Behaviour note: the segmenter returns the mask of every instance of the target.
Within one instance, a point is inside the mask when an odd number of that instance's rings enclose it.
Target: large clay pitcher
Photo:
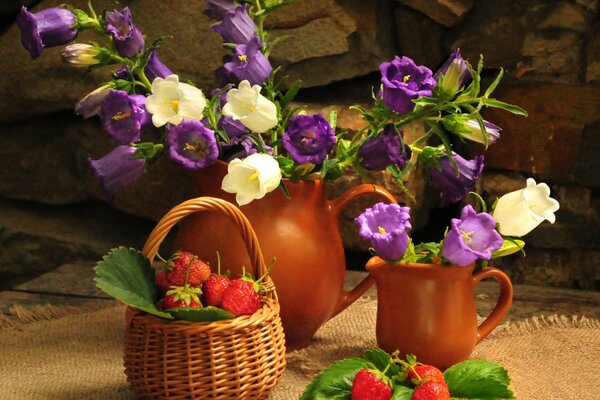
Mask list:
[[[379,257],[373,257],[367,264],[367,270],[374,276],[377,286],[377,296],[378,300],[376,333],[378,346],[389,352],[399,350],[402,355],[415,354],[418,361],[444,369],[469,357],[475,346],[491,332],[504,317],[512,304],[512,286],[508,277],[500,270],[493,268],[485,268],[473,275],[474,265],[463,267],[412,263],[388,264]],[[495,278],[500,286],[500,295],[496,306],[484,322],[478,327],[474,288],[484,278]]]
[[[374,282],[369,276],[351,291],[345,291],[343,286],[346,267],[343,247],[339,232],[338,215],[345,205],[356,197],[371,194],[395,203],[394,197],[383,188],[368,184],[357,186],[333,201],[326,200],[323,181],[317,180],[296,182],[285,182],[292,199],[287,199],[279,189],[268,194],[263,198],[241,207],[242,212],[247,216],[259,239],[267,265],[274,257],[276,261],[271,272],[271,276],[276,285],[281,307],[281,317],[286,337],[287,350],[302,348],[309,344],[316,330],[325,322],[343,310],[363,294]],[[235,228],[226,218],[216,213],[202,213],[183,220],[174,244],[179,248],[185,248],[216,265],[216,249],[220,254],[222,266],[238,273],[243,265],[248,267],[250,263],[242,241],[234,234]],[[221,191],[221,182],[227,171],[227,164],[219,163],[202,171],[195,176],[199,194],[219,197],[235,203],[234,196]]]

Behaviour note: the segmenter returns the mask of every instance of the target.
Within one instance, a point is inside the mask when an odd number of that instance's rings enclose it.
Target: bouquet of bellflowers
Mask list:
[[[482,57],[475,68],[456,50],[435,73],[407,57],[396,57],[380,65],[381,85],[373,90],[371,106],[353,106],[365,121],[365,127],[357,132],[336,132],[336,115],[308,114],[300,107],[293,107],[292,102],[300,88],[299,80],[283,90],[276,78],[278,71],[269,61],[269,53],[278,40],[271,40],[263,24],[270,13],[288,4],[289,0],[206,0],[206,15],[217,22],[210,28],[222,37],[227,52],[220,67],[215,73],[222,86],[204,91],[169,68],[157,55],[164,38],[148,42],[127,8],[96,13],[90,3],[87,11],[67,6],[49,8],[33,13],[23,7],[17,17],[23,44],[34,59],[41,55],[44,48],[66,45],[60,54],[68,64],[88,70],[114,65],[111,78],[81,99],[74,110],[84,118],[99,117],[106,132],[117,147],[99,159],[89,159],[89,163],[108,197],[113,198],[124,187],[135,182],[155,159],[164,154],[185,169],[201,169],[221,161],[228,163],[228,173],[222,181],[222,190],[235,194],[240,207],[280,187],[286,195],[285,180],[334,179],[350,169],[359,172],[386,170],[403,189],[406,177],[418,161],[426,166],[432,184],[439,189],[441,207],[459,201],[472,189],[483,168],[483,155],[467,160],[453,150],[452,143],[457,140],[477,142],[488,146],[498,139],[501,128],[482,118],[481,111],[487,107],[499,108],[518,115],[526,115],[525,110],[490,97],[502,78],[502,70],[485,90],[481,87]],[[416,120],[425,126],[425,135],[409,143],[404,140],[403,127]],[[74,42],[83,29],[98,34],[98,41],[83,43]]]

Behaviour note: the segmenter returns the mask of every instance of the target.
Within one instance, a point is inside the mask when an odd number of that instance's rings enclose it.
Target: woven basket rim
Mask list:
[[[206,322],[201,322],[171,319],[167,319],[152,315],[143,311],[130,306],[127,307],[127,318],[129,322],[135,319],[136,323],[140,323],[150,328],[154,326],[157,329],[164,330],[170,328],[180,330],[197,330],[208,331],[214,329],[222,330],[236,328],[243,329],[254,324],[258,324],[275,316],[279,315],[280,307],[277,300],[269,297],[262,297],[262,302],[261,306],[255,313],[248,315],[243,315],[228,319],[218,321]]]

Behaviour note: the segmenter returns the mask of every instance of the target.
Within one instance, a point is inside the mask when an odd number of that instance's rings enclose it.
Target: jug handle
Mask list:
[[[391,193],[382,187],[371,184],[361,184],[350,189],[337,198],[329,202],[336,218],[344,207],[350,202],[356,198],[361,196],[372,195],[378,196],[392,203],[397,203],[397,201]],[[355,287],[349,291],[344,291],[342,295],[339,299],[334,312],[330,318],[334,317],[348,307],[370,288],[375,282],[373,277],[369,274]]]
[[[484,268],[473,276],[474,285],[476,285],[482,280],[488,278],[492,278],[496,280],[500,286],[500,295],[496,305],[490,314],[477,328],[477,344],[491,333],[505,316],[509,310],[512,303],[513,295],[513,288],[509,277],[503,272],[495,268],[489,267]]]

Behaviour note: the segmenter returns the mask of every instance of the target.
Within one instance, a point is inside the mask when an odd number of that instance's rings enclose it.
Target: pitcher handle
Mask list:
[[[369,195],[376,195],[392,203],[397,203],[397,201],[391,193],[382,187],[371,184],[361,184],[350,189],[334,200],[330,201],[330,205],[336,218],[338,217],[340,212],[346,205],[357,197]],[[344,291],[342,295],[339,299],[334,312],[330,319],[343,311],[367,291],[375,282],[370,274],[355,287],[349,291]]]
[[[503,272],[495,268],[489,267],[484,268],[473,276],[474,285],[476,285],[482,280],[486,278],[492,278],[496,280],[500,286],[500,295],[496,305],[490,314],[477,328],[477,343],[478,343],[490,334],[507,314],[511,306],[513,297],[513,289],[512,284],[508,276]]]

